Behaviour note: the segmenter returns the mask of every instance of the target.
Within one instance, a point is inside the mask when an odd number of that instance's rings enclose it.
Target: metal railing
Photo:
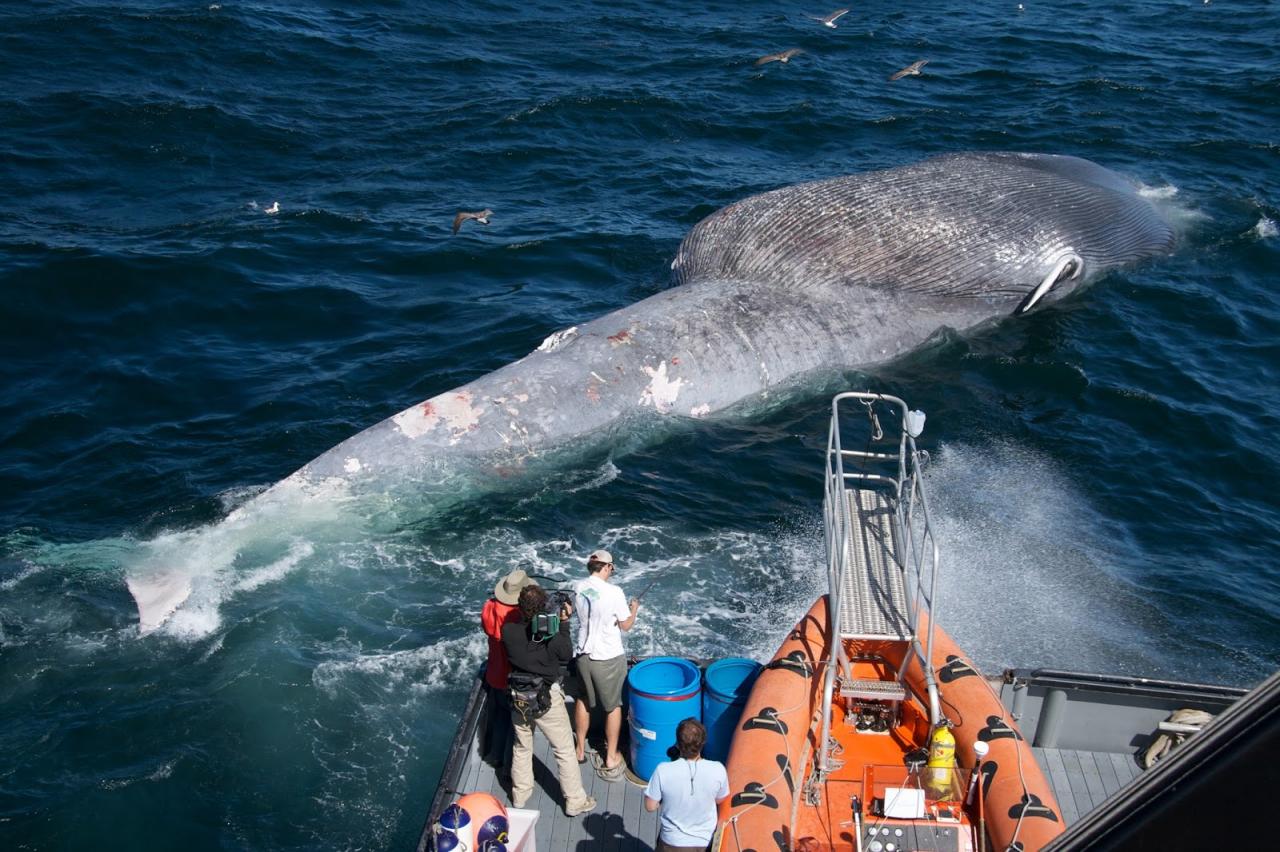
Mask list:
[[[833,397],[826,462],[824,524],[828,565],[829,657],[824,675],[821,734],[815,778],[820,783],[830,771],[829,739],[835,683],[843,655],[839,618],[845,573],[856,567],[847,564],[852,532],[848,490],[882,489],[889,493],[897,545],[893,555],[902,573],[907,597],[906,617],[910,633],[909,648],[898,671],[896,680],[901,684],[911,662],[919,662],[926,686],[931,724],[936,727],[942,717],[937,687],[930,664],[937,610],[937,578],[941,555],[931,528],[927,498],[922,486],[920,454],[907,427],[910,412],[904,400],[883,394],[848,392]],[[871,437],[864,450],[845,449],[841,431],[842,412],[847,421],[850,404],[864,405]],[[884,438],[876,406],[896,412],[900,434],[897,452],[872,451],[872,444]],[[928,616],[928,629],[922,643],[919,627],[921,614]]]

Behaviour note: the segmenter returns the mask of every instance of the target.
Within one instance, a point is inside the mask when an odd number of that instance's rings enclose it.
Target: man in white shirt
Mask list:
[[[644,792],[646,811],[660,811],[660,830],[655,852],[702,852],[709,846],[717,825],[717,804],[729,795],[727,772],[722,763],[700,757],[706,738],[706,728],[694,718],[687,718],[677,725],[677,746],[680,756],[679,760],[658,764]]]
[[[575,701],[576,752],[580,763],[585,759],[586,736],[590,721],[590,708],[599,708],[605,712],[606,751],[597,767],[598,775],[607,780],[617,780],[626,767],[618,748],[622,717],[621,707],[622,691],[627,672],[626,661],[621,634],[633,626],[639,606],[638,600],[627,601],[622,589],[610,582],[615,570],[612,554],[598,549],[588,556],[589,577],[577,583],[575,607],[578,617],[576,652],[577,675],[586,698]]]

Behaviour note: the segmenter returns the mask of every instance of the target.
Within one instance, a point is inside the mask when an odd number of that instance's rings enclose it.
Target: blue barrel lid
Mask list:
[[[632,667],[628,675],[628,681],[633,691],[654,696],[676,696],[698,691],[700,687],[701,673],[696,665],[686,659],[675,657],[659,657],[643,661]]]

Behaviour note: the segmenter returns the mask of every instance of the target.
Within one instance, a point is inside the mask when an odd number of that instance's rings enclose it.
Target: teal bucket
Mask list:
[[[628,675],[630,751],[632,772],[646,782],[657,766],[669,759],[668,750],[675,746],[677,725],[684,719],[700,717],[701,674],[697,666],[684,658],[662,657],[643,661],[632,667]]]
[[[704,757],[722,762],[727,759],[734,732],[751,689],[762,668],[758,662],[744,658],[725,658],[708,665],[705,674],[705,687],[702,698],[702,720],[707,730],[707,740],[703,750]]]

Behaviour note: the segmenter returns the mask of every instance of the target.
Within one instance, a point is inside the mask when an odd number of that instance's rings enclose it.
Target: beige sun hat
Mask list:
[[[588,556],[588,563],[613,564],[613,557],[608,551],[601,549],[593,552]]]
[[[494,592],[495,598],[502,603],[509,605],[518,605],[520,591],[527,586],[534,584],[523,569],[518,569],[505,576],[496,586]]]

